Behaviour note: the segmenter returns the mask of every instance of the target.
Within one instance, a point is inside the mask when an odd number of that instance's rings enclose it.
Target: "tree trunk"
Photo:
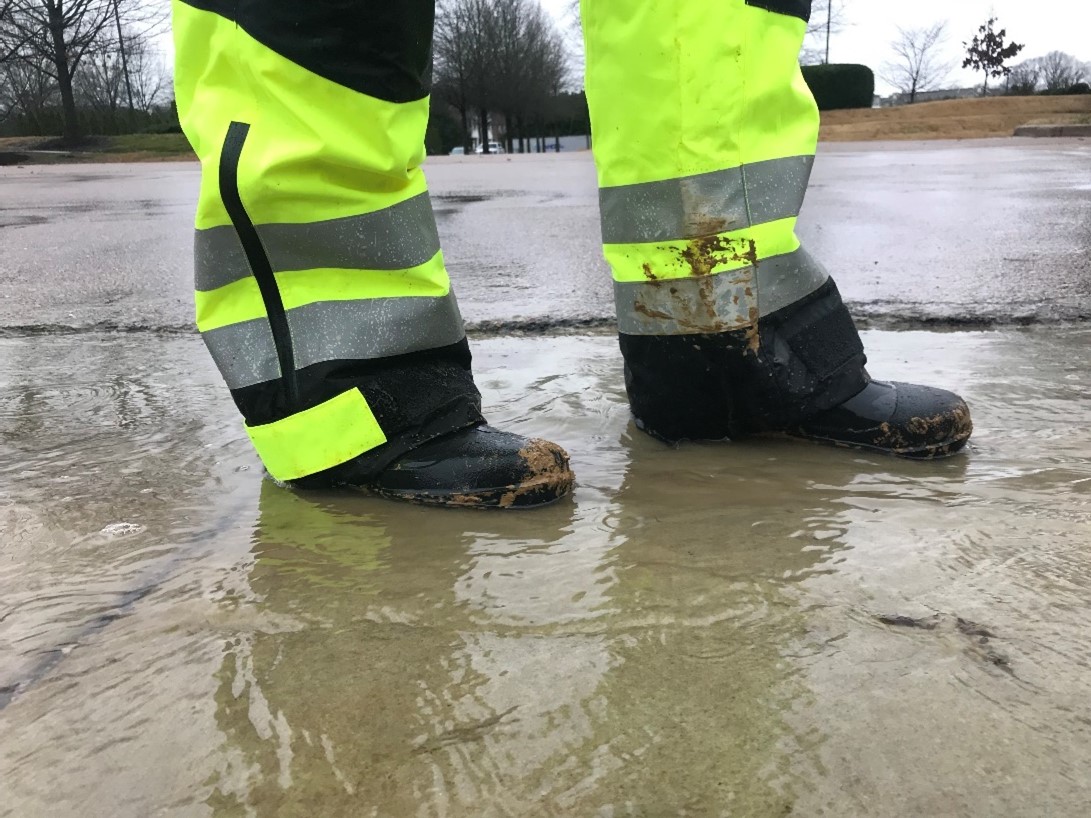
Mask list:
[[[483,106],[479,111],[479,137],[481,142],[483,154],[489,154],[488,113]]]
[[[65,144],[70,147],[74,146],[79,142],[80,134],[74,97],[70,67],[68,63],[67,47],[64,38],[64,24],[58,9],[51,5],[49,10],[50,30],[53,47],[52,59],[57,70],[58,89],[62,98],[63,126],[62,138]]]
[[[472,140],[466,103],[462,100],[457,107],[460,118],[460,122],[462,130],[462,141],[464,153],[468,154],[472,153]]]
[[[114,16],[117,28],[118,42],[125,85],[127,94],[128,108],[127,124],[130,132],[134,130],[133,118],[134,112],[134,104],[132,88],[130,78],[124,37],[122,30],[118,5],[118,0],[113,0],[113,8]]]

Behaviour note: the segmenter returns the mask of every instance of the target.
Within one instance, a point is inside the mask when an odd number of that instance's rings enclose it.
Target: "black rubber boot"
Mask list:
[[[549,504],[569,494],[575,481],[567,453],[560,446],[545,440],[527,438],[482,425],[435,439],[411,451],[393,463],[364,487],[384,497],[432,505],[483,508],[528,508]]]
[[[968,406],[958,395],[945,390],[905,383],[871,381],[860,393],[834,408],[808,418],[788,430],[789,435],[844,446],[878,451],[904,457],[925,459],[949,456],[963,448],[973,429]]]
[[[347,485],[361,488],[383,497],[430,505],[475,508],[528,508],[547,505],[571,493],[575,481],[567,453],[560,447],[548,441],[528,438],[494,429],[486,425],[477,425],[432,439],[404,454],[376,475],[358,477],[347,471],[321,482],[309,479],[294,482],[300,488],[328,488]]]

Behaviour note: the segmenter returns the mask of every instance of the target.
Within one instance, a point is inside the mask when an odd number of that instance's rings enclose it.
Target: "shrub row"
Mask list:
[[[875,82],[872,70],[866,66],[853,64],[824,64],[803,67],[803,75],[821,111],[851,108],[872,108]]]

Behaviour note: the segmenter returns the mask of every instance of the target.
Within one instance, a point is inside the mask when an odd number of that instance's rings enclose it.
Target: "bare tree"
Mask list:
[[[126,61],[125,38],[112,33],[111,26],[119,33],[122,29],[122,20],[154,28],[164,17],[160,6],[142,5],[141,0],[0,0],[9,6],[0,31],[0,51],[9,51],[11,60],[21,61],[24,65],[40,67],[55,83],[60,96],[63,118],[63,138],[66,143],[75,144],[80,138],[76,99],[76,77],[86,57],[112,48],[120,52],[122,63]]]
[[[1007,91],[1008,95],[1025,96],[1033,95],[1037,92],[1041,77],[1040,61],[1032,58],[1012,67],[1007,79]]]
[[[471,4],[450,0],[441,0],[437,4],[433,48],[436,75],[433,94],[449,103],[459,114],[464,149],[467,154],[473,150],[470,142],[472,106],[470,99],[470,78],[474,65]]]
[[[910,103],[915,102],[918,92],[930,90],[942,83],[950,73],[953,64],[941,58],[939,51],[944,43],[946,32],[946,22],[940,22],[926,28],[912,29],[898,28],[898,37],[890,45],[897,59],[887,63],[879,73],[882,78],[908,97]]]
[[[150,44],[150,36],[134,33],[129,40],[131,44],[128,53],[128,65],[131,84],[132,103],[136,109],[147,114],[164,101],[164,97],[170,94],[171,77],[159,54]]]
[[[1041,76],[1046,91],[1055,92],[1061,92],[1065,91],[1083,80],[1085,76],[1085,67],[1075,58],[1068,54],[1058,51],[1053,51],[1038,59],[1041,71]]]
[[[542,114],[545,99],[560,90],[565,80],[567,66],[563,40],[552,20],[542,9],[537,0],[442,0],[438,8],[434,45],[437,93],[458,111],[468,144],[471,118],[476,120],[485,153],[489,152],[488,137],[491,123],[504,122],[505,138],[511,148],[513,137]]]
[[[0,66],[12,60],[26,41],[26,36],[18,34],[14,29],[13,22],[16,0],[0,0]]]
[[[549,99],[561,91],[567,76],[567,62],[563,38],[552,19],[535,0],[502,0],[496,3],[499,40],[497,44],[497,87],[494,94],[495,104],[504,121],[507,150],[514,150],[514,137],[520,138],[520,151],[524,150],[524,140],[528,124],[534,124],[541,138],[541,124]]]
[[[844,0],[813,0],[804,45],[799,60],[805,64],[830,63],[830,45],[833,35],[842,32],[845,26]]]
[[[86,55],[81,71],[74,78],[77,103],[102,115],[115,127],[124,120],[129,120],[132,112],[139,111],[147,113],[158,100],[164,84],[162,67],[154,59],[146,36],[128,28],[117,41],[105,41]],[[119,113],[124,106],[128,113],[123,117]]]
[[[11,40],[22,39],[16,55],[25,62],[40,58],[45,72],[56,81],[61,99],[64,119],[63,136],[66,143],[76,143],[80,136],[73,83],[75,72],[88,51],[94,46],[108,24],[113,21],[111,0],[14,0],[12,12],[6,26]]]
[[[19,116],[24,120],[26,129],[37,135],[45,135],[49,126],[48,115],[49,109],[56,106],[58,99],[56,83],[42,65],[26,60],[11,60],[0,66],[0,122],[12,117]]]

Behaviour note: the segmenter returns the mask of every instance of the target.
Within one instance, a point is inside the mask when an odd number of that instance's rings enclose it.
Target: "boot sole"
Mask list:
[[[869,451],[910,459],[922,460],[941,459],[954,455],[964,448],[972,433],[972,429],[944,441],[925,444],[917,447],[897,447],[883,446],[862,442],[848,441],[814,435],[797,435],[785,433],[776,436],[850,449]]]
[[[431,489],[419,490],[391,490],[368,486],[365,491],[386,499],[405,501],[421,505],[455,508],[500,509],[526,509],[543,507],[559,501],[572,493],[574,486],[574,474],[570,471],[558,480],[557,475],[548,475],[530,479],[519,484],[463,492]]]

